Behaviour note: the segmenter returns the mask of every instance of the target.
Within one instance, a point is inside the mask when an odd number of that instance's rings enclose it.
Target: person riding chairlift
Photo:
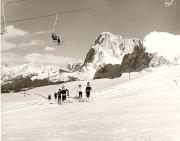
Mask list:
[[[54,42],[57,42],[58,45],[62,45],[62,43],[59,37],[60,36],[58,36],[54,33],[52,33],[52,36],[51,36]]]
[[[53,41],[57,42],[58,38],[58,36],[54,33],[52,33],[52,36],[51,36],[53,40]]]
[[[57,41],[58,45],[61,45],[62,44],[60,39],[58,35]]]

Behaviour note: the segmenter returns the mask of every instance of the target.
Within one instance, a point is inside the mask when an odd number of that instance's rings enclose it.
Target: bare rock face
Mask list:
[[[68,71],[73,72],[77,71],[81,69],[81,65],[83,64],[79,63],[76,63],[74,64],[69,64],[67,65],[67,69]]]
[[[170,62],[162,56],[158,56],[155,54],[154,54],[152,59],[151,60],[150,64],[149,62],[149,67],[157,67],[162,65],[166,65],[170,64]]]
[[[122,74],[121,70],[120,72],[121,68],[121,65],[119,64],[111,65],[113,64],[108,64],[98,70],[95,74],[94,79],[109,78],[113,78],[120,77]]]
[[[153,57],[154,56],[150,54],[146,52],[145,53],[145,48],[143,46],[141,42],[140,41],[139,45],[135,46],[133,51],[132,53],[128,53],[125,55],[124,55],[122,63],[120,64],[113,65],[109,64],[105,66],[97,71],[94,78],[96,79],[99,78],[111,78],[118,77],[122,75],[122,73],[127,72],[135,72],[140,71],[144,69],[149,67],[149,64],[151,60]]]
[[[90,49],[87,54],[85,59],[84,62],[83,66],[87,65],[87,63],[89,63],[93,62],[96,52],[94,48],[90,48]]]
[[[139,46],[135,46],[133,53],[129,53],[124,56],[121,66],[121,70],[119,70],[123,73],[124,72],[137,72],[142,70],[146,68],[148,68],[152,58],[153,58],[153,55],[148,53],[148,52],[145,51],[145,49],[141,43]]]

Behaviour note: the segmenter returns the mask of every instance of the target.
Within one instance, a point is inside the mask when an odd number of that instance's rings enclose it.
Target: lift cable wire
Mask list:
[[[56,14],[55,21],[52,29],[52,33],[54,33],[54,31],[58,18],[58,14]]]
[[[17,1],[5,2],[1,2],[1,5],[6,4],[11,4],[20,2],[27,1],[25,0],[17,0]]]
[[[16,20],[11,21],[7,21],[7,23],[11,23],[20,22],[31,20],[43,18],[50,17],[54,16],[56,14],[50,14],[48,15],[39,16],[35,17],[27,18]]]
[[[106,7],[113,5],[119,4],[125,1],[125,0],[124,1],[120,1],[107,4],[102,5],[92,6],[84,8],[71,10],[62,12],[54,13],[46,15],[45,15],[34,17],[27,18],[15,20],[5,22],[8,23],[22,22],[25,21],[38,19],[43,18],[50,17],[56,15],[60,15],[58,16],[69,14],[78,12],[85,11],[97,8]]]
[[[3,19],[5,30],[7,26],[6,19],[4,9],[4,4],[1,5],[1,6]]]

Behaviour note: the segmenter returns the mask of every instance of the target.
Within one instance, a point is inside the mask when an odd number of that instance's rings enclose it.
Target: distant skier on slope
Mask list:
[[[58,94],[56,91],[54,94],[54,98],[56,101]]]
[[[50,93],[48,96],[48,99],[50,103],[48,104],[54,104],[54,100],[52,95]]]
[[[50,102],[51,98],[51,95],[48,95],[48,99]]]
[[[86,102],[88,100],[89,102],[90,92],[92,89],[89,82],[87,82],[86,91],[85,89],[86,93]]]
[[[59,89],[58,94],[58,104],[61,104],[61,89]]]

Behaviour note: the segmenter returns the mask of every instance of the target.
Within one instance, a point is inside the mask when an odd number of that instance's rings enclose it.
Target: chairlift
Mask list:
[[[164,6],[168,7],[173,6],[176,4],[175,0],[165,0],[164,5]]]
[[[58,34],[55,34],[54,30],[58,19],[58,14],[56,14],[56,16],[54,24],[52,30],[52,34],[51,35],[53,42],[56,42],[58,46],[59,45],[63,45],[63,43],[61,39],[60,40],[60,36],[56,35]]]

